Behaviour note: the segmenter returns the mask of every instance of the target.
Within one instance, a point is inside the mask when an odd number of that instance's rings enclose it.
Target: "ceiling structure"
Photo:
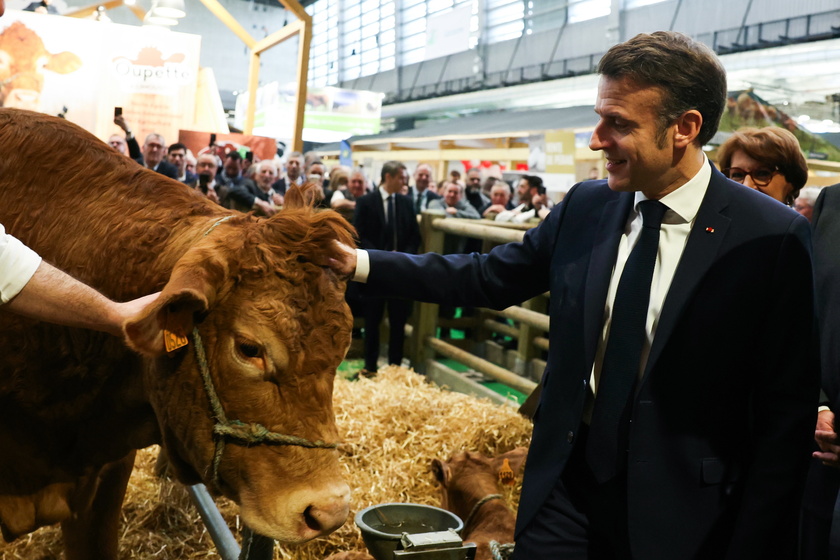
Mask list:
[[[762,99],[781,108],[813,132],[840,132],[840,38],[723,55],[720,57],[727,70],[730,91],[744,90],[750,88]],[[398,119],[436,119],[449,118],[482,112],[559,108],[592,105],[595,99],[598,78],[595,74],[574,77],[383,106],[382,116],[385,121],[394,121]]]

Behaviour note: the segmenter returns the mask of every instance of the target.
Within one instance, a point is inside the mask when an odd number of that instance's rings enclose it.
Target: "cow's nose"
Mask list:
[[[318,532],[318,536],[324,536],[334,531],[343,525],[346,520],[349,513],[349,489],[337,495],[321,499],[309,505],[305,510],[303,514],[308,528],[314,531]]]

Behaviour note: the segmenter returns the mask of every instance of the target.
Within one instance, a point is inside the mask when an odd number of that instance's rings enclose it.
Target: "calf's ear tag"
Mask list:
[[[170,353],[174,351],[187,345],[189,341],[185,336],[179,335],[173,332],[168,330],[164,330],[164,339],[166,351]]]
[[[515,475],[509,463],[509,459],[504,459],[501,467],[498,474],[499,480],[502,484],[510,486],[514,484],[515,480]]]

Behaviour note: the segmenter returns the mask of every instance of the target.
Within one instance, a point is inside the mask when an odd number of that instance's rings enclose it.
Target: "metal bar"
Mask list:
[[[674,26],[680,10],[682,4],[682,0],[679,0],[676,7],[669,27],[669,31],[673,31],[674,30]]]
[[[746,35],[745,26],[748,15],[750,11],[753,0],[749,0],[740,25],[737,37],[735,43],[741,44],[741,35],[743,31],[745,36],[745,42],[746,40]]]
[[[453,345],[429,336],[425,341],[427,345],[437,352],[459,362],[526,394],[528,394],[536,387],[536,383],[488,361],[477,357]]]
[[[218,510],[204,484],[198,483],[187,488],[212,539],[222,560],[238,560],[240,553],[240,547]]]

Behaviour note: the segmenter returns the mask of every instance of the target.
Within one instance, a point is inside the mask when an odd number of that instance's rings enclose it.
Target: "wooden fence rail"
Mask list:
[[[438,304],[420,303],[415,313],[409,340],[409,355],[414,366],[419,371],[424,371],[428,360],[438,355],[452,359],[470,368],[526,394],[530,393],[537,385],[532,380],[500,365],[475,355],[464,349],[436,337],[438,325]],[[549,328],[549,317],[545,313],[545,297],[540,296],[522,304],[502,310],[481,309],[473,324],[477,333],[494,333],[516,340],[519,362],[526,363],[548,349],[547,332]],[[425,211],[420,219],[425,251],[443,253],[445,235],[455,235],[485,240],[485,248],[492,244],[518,242],[523,239],[527,226],[509,224],[499,225],[483,220],[470,220],[451,218]],[[516,322],[515,326],[503,320],[510,320]]]

